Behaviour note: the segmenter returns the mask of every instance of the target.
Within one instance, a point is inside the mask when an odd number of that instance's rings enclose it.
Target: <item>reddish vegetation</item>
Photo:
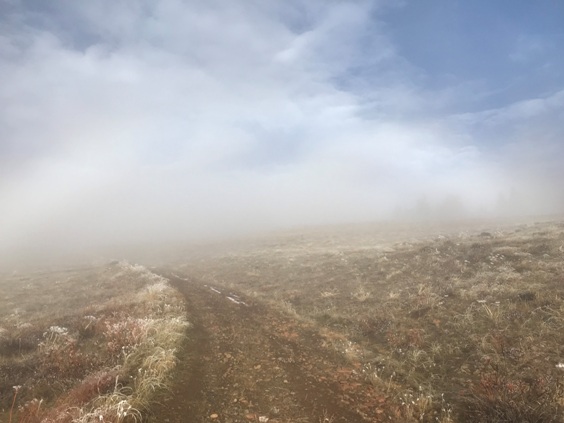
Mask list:
[[[564,330],[564,222],[541,223],[483,228],[479,226],[424,230],[414,228],[392,235],[393,228],[367,227],[346,230],[282,235],[263,243],[259,240],[228,255],[184,263],[179,269],[221,290],[230,289],[240,291],[309,325],[317,333],[339,333],[342,339],[323,338],[353,369],[361,366],[362,377],[376,388],[374,396],[387,398],[379,413],[373,410],[367,419],[378,419],[382,413],[399,422],[501,422],[528,421],[558,423],[563,419],[564,391],[561,381],[564,376]],[[287,343],[298,342],[294,332],[285,327],[280,337]],[[362,396],[356,395],[356,410],[364,410]],[[348,391],[355,383],[338,383]],[[335,403],[336,391],[327,397]]]
[[[555,222],[484,231],[466,231],[391,238],[384,243],[377,233],[290,236],[233,250],[229,255],[182,262],[163,271],[183,295],[183,300],[175,293],[174,307],[164,300],[163,286],[144,292],[143,302],[120,297],[112,278],[89,278],[90,285],[71,280],[63,289],[76,289],[75,313],[50,316],[37,304],[27,303],[28,293],[10,293],[0,331],[2,418],[10,423],[54,423],[105,421],[116,423],[141,420],[140,408],[148,422],[205,421],[234,422],[418,422],[461,423],[483,421],[498,423],[516,422],[561,423],[564,405],[564,349],[564,224]],[[164,316],[180,330],[165,349],[152,340],[161,335]],[[45,283],[34,287],[52,295],[51,309],[68,310],[68,304],[56,304],[61,286]],[[133,390],[157,393],[158,397],[132,407]],[[126,272],[118,275],[128,281],[129,294],[143,287]],[[192,323],[182,349],[175,349],[186,325],[184,315]],[[179,361],[172,380],[166,379],[175,363],[175,352]],[[128,270],[139,276],[139,266],[129,266]],[[95,297],[101,306],[86,306]],[[151,282],[161,279],[148,271]],[[29,308],[24,314],[15,304]],[[149,357],[143,348],[153,348]],[[97,406],[103,399],[109,406]]]
[[[163,279],[139,266],[132,266],[124,262],[100,268],[82,269],[75,272],[49,273],[27,276],[25,285],[9,278],[0,281],[11,288],[0,311],[6,314],[0,329],[0,403],[5,412],[0,412],[0,420],[16,423],[59,423],[103,421],[117,423],[141,418],[139,409],[147,408],[155,390],[164,385],[174,364],[174,352],[185,332],[185,309],[180,297]],[[50,294],[39,297],[26,295],[27,286]],[[11,304],[18,304],[16,311],[9,315]],[[61,275],[67,279],[63,284],[60,280]],[[51,303],[52,307],[45,308],[44,303]],[[90,286],[83,282],[89,280]]]

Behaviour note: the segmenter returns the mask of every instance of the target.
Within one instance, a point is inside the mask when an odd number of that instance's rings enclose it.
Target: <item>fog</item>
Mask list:
[[[298,226],[397,219],[452,219],[561,213],[564,209],[564,31],[564,6],[551,2],[513,2],[504,9],[487,1],[464,2],[336,1],[195,1],[161,0],[142,2],[116,1],[82,2],[5,0],[0,3],[0,249],[2,260],[94,252],[117,246],[160,245],[230,237]]]

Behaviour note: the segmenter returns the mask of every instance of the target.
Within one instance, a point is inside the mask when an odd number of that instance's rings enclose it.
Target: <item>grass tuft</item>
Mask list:
[[[82,270],[78,273],[88,280],[89,284],[71,276],[59,286],[57,280],[58,274],[42,274],[41,278],[30,276],[30,283],[36,283],[53,295],[53,303],[60,308],[42,309],[40,303],[45,297],[16,296],[22,309],[7,315],[0,332],[0,368],[3,372],[2,383],[19,387],[11,399],[0,395],[0,402],[9,413],[0,414],[0,421],[23,423],[38,423],[141,422],[144,411],[149,408],[158,390],[166,389],[176,362],[175,352],[181,344],[188,325],[183,299],[165,279],[140,266],[121,263],[101,269]],[[99,300],[89,304],[81,298],[85,296]],[[0,309],[6,317],[9,304]],[[17,294],[17,284],[13,284],[12,291]],[[66,299],[65,306],[58,303]]]
[[[361,362],[366,378],[394,400],[396,421],[451,422],[561,422],[564,418],[562,388],[558,380],[563,377],[564,335],[564,263],[563,259],[564,225],[560,222],[543,222],[516,226],[507,225],[485,228],[481,224],[455,227],[439,236],[431,229],[409,226],[368,228],[324,234],[307,232],[279,238],[275,251],[258,243],[239,254],[231,254],[228,259],[212,258],[186,264],[182,268],[197,277],[213,274],[220,290],[222,281],[229,281],[230,286],[267,302],[305,321],[318,325],[320,333],[340,333],[340,342],[328,338],[326,344],[331,345],[348,359]]]

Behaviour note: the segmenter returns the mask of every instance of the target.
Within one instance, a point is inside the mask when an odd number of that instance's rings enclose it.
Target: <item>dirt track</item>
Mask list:
[[[359,368],[345,359],[328,345],[327,340],[307,325],[241,296],[218,287],[205,285],[194,280],[163,272],[187,299],[188,318],[191,323],[184,351],[180,353],[178,368],[170,394],[151,410],[150,422],[271,422],[374,422],[388,420],[385,397],[363,379]]]

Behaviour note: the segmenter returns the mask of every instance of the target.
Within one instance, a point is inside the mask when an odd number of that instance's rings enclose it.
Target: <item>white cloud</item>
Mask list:
[[[482,111],[475,113],[467,113],[455,117],[466,123],[489,125],[493,126],[505,124],[508,122],[515,122],[524,121],[538,117],[542,117],[551,113],[561,113],[564,109],[564,90],[560,90],[547,96],[527,99],[518,101],[499,108]]]
[[[508,56],[511,60],[520,64],[531,62],[539,58],[546,50],[545,44],[541,38],[529,35],[523,35],[519,36],[515,44],[514,49]]]
[[[414,71],[399,54],[376,17],[378,9],[374,2],[261,3],[252,8],[245,3],[160,1],[143,3],[117,2],[70,3],[56,11],[47,12],[39,27],[30,26],[23,9],[16,25],[0,35],[0,124],[3,142],[0,146],[0,204],[4,204],[0,227],[5,251],[44,239],[70,245],[79,238],[84,244],[164,239],[245,231],[283,225],[363,219],[384,216],[397,205],[411,205],[422,195],[440,200],[453,192],[474,207],[490,207],[499,191],[508,188],[498,161],[476,142],[471,131],[481,122],[500,122],[543,115],[549,110],[561,110],[563,93],[497,110],[450,118],[437,112],[453,101],[454,95],[435,92],[410,79]],[[367,86],[354,76],[359,68],[370,75]]]

